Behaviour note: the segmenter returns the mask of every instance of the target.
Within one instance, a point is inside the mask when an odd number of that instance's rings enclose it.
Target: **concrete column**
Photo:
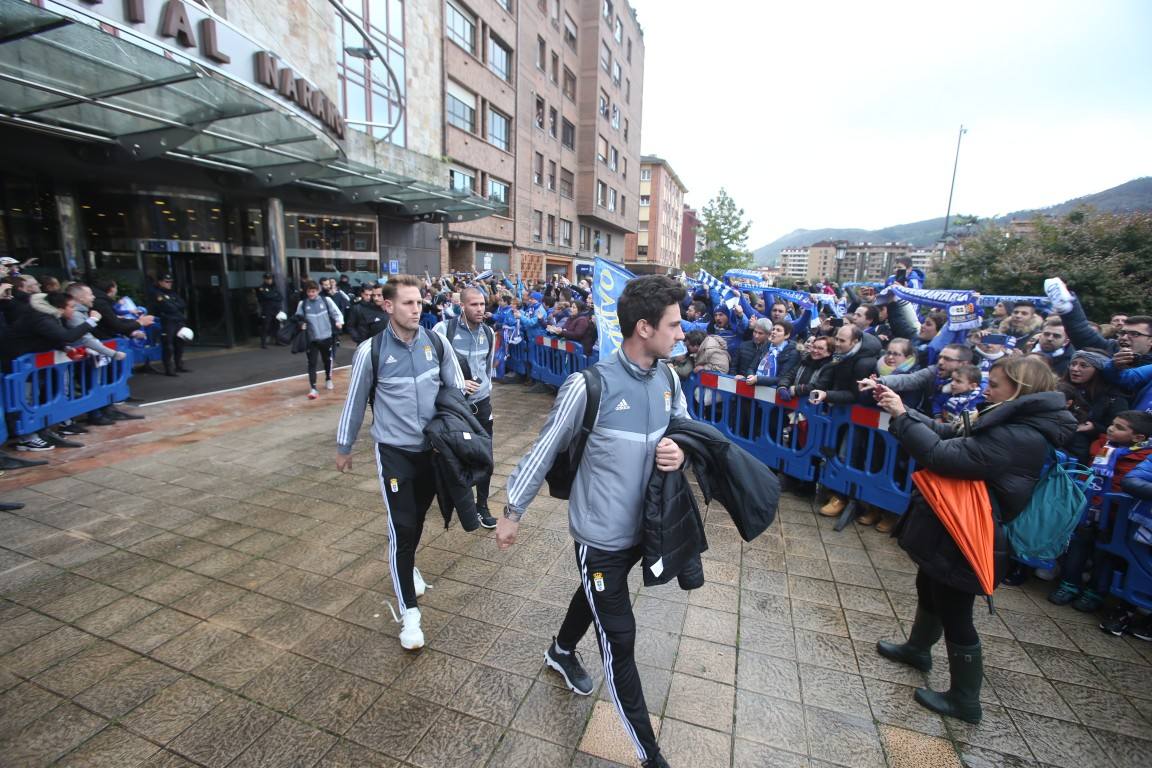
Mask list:
[[[269,270],[273,275],[275,284],[285,302],[287,302],[289,293],[287,285],[287,263],[285,237],[284,210],[282,200],[276,197],[271,197],[266,200],[263,213],[265,229],[265,245],[268,258]]]

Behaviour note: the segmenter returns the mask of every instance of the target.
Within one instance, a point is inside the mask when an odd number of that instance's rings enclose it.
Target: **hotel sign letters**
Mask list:
[[[337,138],[344,139],[345,123],[337,105],[325,94],[305,78],[301,77],[274,54],[227,25],[220,22],[199,5],[178,0],[122,0],[118,3],[101,0],[79,0],[83,6],[102,6],[91,10],[109,19],[137,27],[137,31],[161,40],[173,40],[182,48],[196,51],[201,59],[240,79],[269,89],[282,99],[294,103],[321,122],[325,128]],[[244,70],[242,61],[249,60],[251,69]]]

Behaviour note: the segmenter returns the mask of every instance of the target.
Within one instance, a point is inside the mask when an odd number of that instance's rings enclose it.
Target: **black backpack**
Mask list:
[[[596,367],[592,366],[579,372],[584,376],[587,395],[585,408],[580,431],[570,444],[567,450],[557,453],[552,464],[545,477],[549,487],[549,495],[555,498],[567,500],[584,452],[588,438],[594,428],[599,410],[603,386],[601,374]],[[674,398],[678,390],[678,380],[676,375],[667,364],[659,363],[666,372]]]
[[[387,324],[384,329],[372,336],[371,341],[370,359],[372,374],[372,382],[368,397],[368,406],[374,409],[376,389],[376,381],[378,377],[380,352],[383,342],[383,334],[389,330]],[[443,363],[445,351],[443,341],[438,333],[427,331],[436,350],[437,360]]]

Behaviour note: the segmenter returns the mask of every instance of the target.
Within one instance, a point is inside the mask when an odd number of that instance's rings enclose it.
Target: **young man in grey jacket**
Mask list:
[[[596,364],[603,385],[595,424],[573,482],[569,504],[569,523],[581,582],[571,600],[565,619],[544,658],[547,665],[561,674],[571,691],[583,696],[593,692],[593,682],[576,655],[576,646],[593,625],[604,663],[606,686],[644,767],[666,767],[650,723],[634,655],[636,627],[628,586],[628,574],[640,558],[642,506],[646,485],[654,468],[672,472],[682,466],[684,455],[675,442],[663,436],[672,416],[687,416],[686,403],[676,377],[669,375],[665,361],[683,335],[678,307],[685,289],[669,277],[652,275],[634,279],[625,286],[617,310],[623,342],[617,352]],[[581,429],[587,397],[584,375],[576,372],[565,381],[537,442],[508,479],[506,509],[496,528],[499,548],[506,549],[516,541],[519,524],[559,451],[565,450]]]
[[[308,399],[318,398],[317,381],[318,361],[322,359],[326,376],[326,390],[333,390],[332,371],[336,340],[336,334],[343,328],[344,316],[331,298],[320,295],[319,285],[313,281],[306,281],[305,286],[305,297],[299,303],[295,313],[295,318],[308,333],[307,363],[310,388]]]

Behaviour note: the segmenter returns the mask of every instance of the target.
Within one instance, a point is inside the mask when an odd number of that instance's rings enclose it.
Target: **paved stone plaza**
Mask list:
[[[8,766],[406,766],[433,768],[636,765],[606,693],[574,697],[542,663],[542,655],[576,584],[564,503],[542,496],[530,510],[514,549],[500,553],[490,532],[445,531],[433,508],[417,562],[433,587],[422,601],[428,646],[418,654],[401,651],[390,614],[386,530],[373,460],[361,441],[350,477],[331,469],[338,396],[307,404],[298,381],[143,410],[150,418],[93,432],[85,449],[53,452],[53,466],[0,477],[0,499],[27,503],[25,510],[0,515],[0,764]],[[1091,618],[1046,603],[1043,584],[998,590],[994,617],[978,604],[977,623],[986,648],[985,720],[979,727],[943,720],[914,704],[911,691],[924,677],[876,656],[875,639],[902,637],[914,612],[913,567],[892,540],[869,529],[837,532],[800,497],[785,496],[777,524],[756,542],[742,544],[721,507],[708,512],[707,587],[695,592],[636,588],[637,642],[647,699],[664,753],[675,768],[790,766],[1148,766],[1152,754],[1152,644],[1106,636]],[[497,489],[536,435],[552,399],[505,387],[497,389]],[[591,636],[582,654],[598,682],[603,677]],[[947,679],[939,651],[933,684]]]

